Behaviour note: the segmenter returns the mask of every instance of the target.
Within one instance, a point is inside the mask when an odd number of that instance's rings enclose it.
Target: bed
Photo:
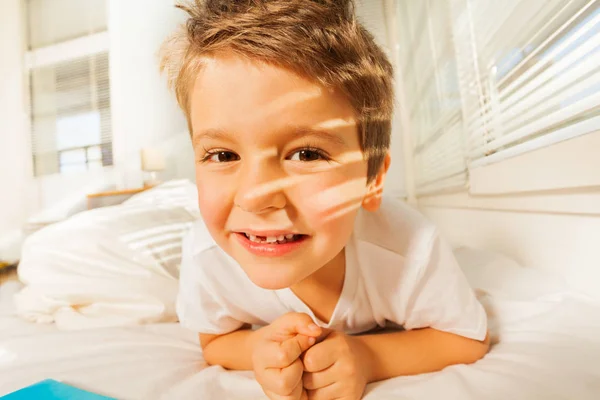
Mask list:
[[[489,354],[474,365],[456,365],[437,373],[398,378],[369,385],[364,399],[462,399],[565,399],[590,400],[600,398],[600,302],[568,289],[559,277],[539,270],[521,267],[513,261],[498,254],[466,248],[456,250],[457,258],[489,315],[493,345]],[[44,379],[52,378],[101,394],[120,399],[266,399],[250,372],[230,372],[218,367],[210,367],[204,362],[195,333],[188,331],[162,314],[163,322],[147,320],[143,323],[116,323],[72,329],[76,321],[72,317],[59,319],[53,323],[34,323],[15,316],[15,295],[23,288],[19,282],[8,282],[0,287],[0,396]],[[156,205],[161,196],[149,197],[140,199]]]

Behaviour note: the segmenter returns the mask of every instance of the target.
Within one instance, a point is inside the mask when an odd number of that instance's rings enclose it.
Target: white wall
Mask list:
[[[600,143],[600,132],[596,132],[527,153],[493,164],[471,170],[470,189],[454,193],[441,194],[419,198],[419,206],[426,215],[436,222],[454,246],[468,246],[500,252],[526,266],[552,271],[561,275],[572,288],[600,299],[600,250],[598,246],[600,235],[600,165],[598,161],[598,151]]]
[[[30,33],[30,42],[33,48],[37,48],[64,41],[70,40],[76,37],[92,33],[106,31],[106,13],[105,0],[33,0],[27,0],[31,6],[29,15]],[[56,21],[62,21],[57,25]]]
[[[478,209],[437,206],[420,206],[421,210],[440,227],[445,237],[456,247],[463,246],[499,252],[515,260],[524,266],[547,270],[560,274],[571,288],[600,300],[600,251],[598,245],[600,234],[600,216],[575,215]]]
[[[143,177],[140,167],[140,151],[142,147],[159,145],[167,156],[167,171],[160,177],[164,179],[179,177],[193,178],[193,156],[191,145],[187,146],[187,126],[182,113],[178,108],[173,94],[168,91],[166,79],[159,74],[157,53],[162,42],[182,21],[183,13],[175,9],[171,2],[163,0],[108,0],[109,58],[114,167],[83,173],[48,176],[37,179],[40,192],[40,209],[56,208],[58,214],[69,209],[72,203],[78,209],[77,199],[88,193],[114,185],[120,188],[133,188],[142,186]]]
[[[179,177],[193,178],[193,155],[184,118],[177,106],[173,94],[168,92],[165,78],[159,75],[157,53],[162,42],[185,18],[184,13],[175,9],[174,2],[162,0],[108,0],[110,63],[115,167],[100,171],[48,176],[35,179],[33,175],[28,119],[27,76],[24,63],[25,47],[25,23],[21,0],[0,0],[0,184],[2,188],[0,199],[0,259],[6,243],[11,242],[28,218],[42,210],[52,209],[53,213],[47,214],[50,219],[75,207],[80,209],[86,193],[115,184],[120,187],[136,187],[142,184],[142,175],[140,171],[140,148],[160,144],[166,154],[168,171],[163,174],[164,179]]]
[[[35,197],[34,188],[30,185],[31,167],[31,157],[28,149],[27,120],[24,107],[26,103],[25,92],[25,78],[23,62],[24,46],[22,31],[24,28],[21,17],[22,13],[21,0],[1,0],[0,5],[0,185],[1,189],[0,202],[0,253],[2,248],[2,239],[19,228],[33,206],[32,201]]]
[[[175,8],[173,1],[159,0],[109,0],[110,68],[114,145],[114,157],[120,186],[133,187],[140,185],[142,181],[142,175],[139,169],[141,148],[175,140],[186,140],[180,136],[187,130],[185,119],[177,106],[174,95],[168,91],[165,78],[160,76],[158,65],[158,50],[163,41],[181,23],[185,20],[185,14]],[[193,157],[191,153],[191,146],[182,146],[183,155],[193,168]]]

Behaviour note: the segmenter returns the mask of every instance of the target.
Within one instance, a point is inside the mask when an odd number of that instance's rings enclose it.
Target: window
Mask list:
[[[469,16],[472,27],[469,34],[466,29],[457,29],[457,40],[464,40],[478,57],[466,58],[472,65],[468,68],[464,84],[476,86],[479,90],[465,91],[465,105],[467,116],[466,130],[468,141],[467,157],[470,167],[481,166],[598,130],[600,119],[600,3],[596,0],[552,0],[541,2],[514,0],[502,4],[489,0],[485,1],[468,1],[464,10]]]
[[[83,2],[76,0],[28,0],[29,41],[28,64],[30,77],[32,144],[35,176],[39,176],[100,168],[113,165],[110,96],[108,42],[106,32],[106,4],[104,0],[91,0]]]
[[[449,189],[466,188],[469,170],[599,130],[600,120],[600,0],[508,0],[500,2],[495,0],[398,0],[398,15],[404,30],[399,40],[402,72],[410,116],[416,175],[417,193],[422,195]]]
[[[423,195],[435,191],[465,186],[467,182],[467,169],[464,157],[463,125],[460,90],[455,51],[452,39],[451,12],[448,1],[422,1],[402,0],[397,2],[400,30],[400,43],[399,50],[407,102],[406,106],[411,122],[413,150],[415,166],[415,183],[417,194]]]

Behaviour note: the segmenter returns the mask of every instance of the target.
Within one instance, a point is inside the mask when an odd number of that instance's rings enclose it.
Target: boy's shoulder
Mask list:
[[[405,257],[409,255],[417,256],[429,253],[432,241],[437,233],[437,227],[418,211],[402,200],[393,197],[383,196],[381,206],[377,212],[369,212],[362,209],[359,213],[355,224],[354,235],[359,242],[366,243],[387,250]]]

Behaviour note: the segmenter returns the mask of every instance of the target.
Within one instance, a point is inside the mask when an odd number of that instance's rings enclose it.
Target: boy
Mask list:
[[[187,25],[166,44],[163,65],[188,120],[195,152],[199,205],[203,217],[186,240],[181,270],[178,312],[182,325],[198,332],[207,363],[235,370],[252,370],[269,399],[360,399],[367,383],[392,377],[435,371],[456,363],[471,363],[481,358],[488,349],[486,318],[446,244],[439,237],[435,228],[401,202],[380,197],[390,160],[389,151],[393,97],[391,64],[355,18],[351,0],[199,0],[183,7],[190,15]],[[372,330],[389,324],[402,326],[404,330],[373,335]]]

